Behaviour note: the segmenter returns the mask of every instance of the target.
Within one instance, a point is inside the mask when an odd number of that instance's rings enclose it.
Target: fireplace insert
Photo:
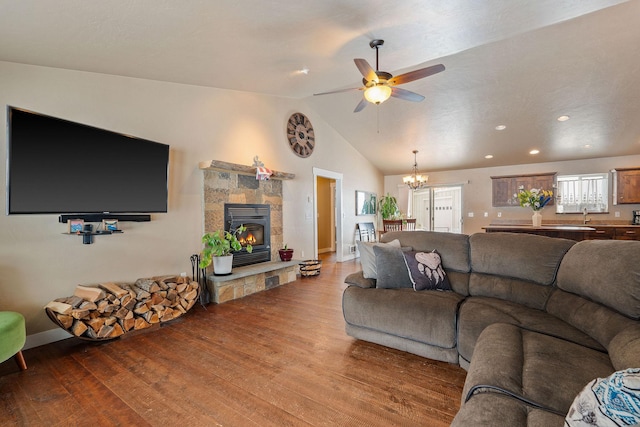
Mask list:
[[[229,231],[237,229],[240,225],[244,225],[247,229],[237,238],[244,247],[250,243],[253,249],[252,253],[248,253],[245,249],[239,252],[234,252],[233,263],[233,267],[253,264],[272,260],[271,259],[270,228],[270,206],[265,204],[233,204],[225,203],[224,208],[224,215],[225,229]]]

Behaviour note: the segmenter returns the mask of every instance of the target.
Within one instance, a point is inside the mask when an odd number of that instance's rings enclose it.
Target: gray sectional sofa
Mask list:
[[[382,243],[398,239],[403,249],[379,246],[375,248],[377,279],[364,278],[362,272],[352,274],[344,280],[349,284],[343,295],[343,310],[347,333],[356,338],[395,348],[429,358],[459,364],[468,371],[463,392],[461,408],[452,426],[561,426],[576,395],[594,378],[607,376],[616,371],[640,367],[640,241],[593,240],[580,242],[525,234],[495,233],[466,235],[420,231],[403,231],[383,234]],[[403,261],[402,249],[428,252],[437,250],[453,291],[430,290],[415,292]]]

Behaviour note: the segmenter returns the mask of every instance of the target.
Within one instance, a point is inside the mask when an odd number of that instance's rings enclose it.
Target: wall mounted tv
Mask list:
[[[84,213],[146,213],[167,212],[169,146],[146,140],[8,106],[7,201],[7,214],[61,214]]]

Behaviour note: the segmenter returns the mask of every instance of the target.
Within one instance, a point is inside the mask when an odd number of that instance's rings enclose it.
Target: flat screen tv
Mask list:
[[[7,214],[62,214],[85,213],[146,213],[167,212],[169,146],[146,140],[8,106],[7,201]]]

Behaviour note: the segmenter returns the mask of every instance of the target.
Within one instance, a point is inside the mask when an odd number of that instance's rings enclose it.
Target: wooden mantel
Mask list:
[[[233,172],[244,175],[256,175],[256,167],[237,164],[216,160],[210,160],[198,163],[201,170],[215,170],[229,172]],[[295,178],[295,174],[277,171],[272,170],[272,174],[269,179],[289,180]]]

